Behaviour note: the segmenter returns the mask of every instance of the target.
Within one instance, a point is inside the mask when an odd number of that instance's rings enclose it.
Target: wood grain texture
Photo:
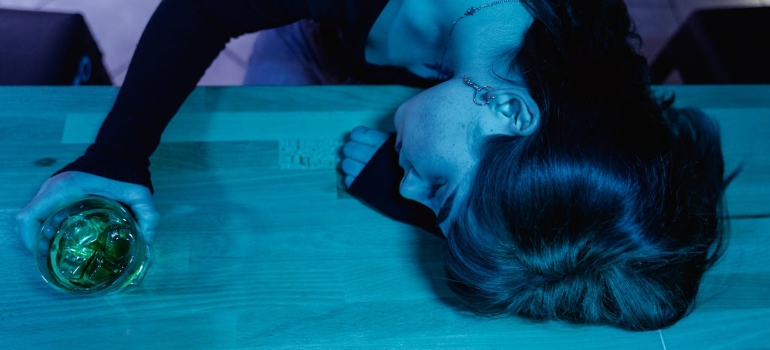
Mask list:
[[[14,217],[51,173],[84,152],[118,91],[114,88],[0,87],[0,251],[4,268],[0,269],[0,349],[297,349],[379,348],[394,349],[663,349],[658,332],[632,333],[604,327],[584,327],[555,323],[535,323],[517,318],[485,319],[463,310],[443,282],[442,240],[379,215],[341,191],[336,167],[338,147],[351,127],[361,124],[392,131],[390,116],[398,104],[419,91],[409,88],[381,86],[373,87],[245,87],[197,89],[168,128],[151,166],[161,220],[153,250],[154,262],[142,285],[132,290],[103,297],[79,297],[60,294],[43,283],[31,257],[15,234]],[[745,163],[744,172],[727,191],[731,228],[730,245],[724,259],[704,279],[699,307],[692,315],[662,333],[667,349],[770,349],[770,143],[770,86],[681,86],[658,91],[676,93],[679,105],[700,107],[720,121],[728,170]]]

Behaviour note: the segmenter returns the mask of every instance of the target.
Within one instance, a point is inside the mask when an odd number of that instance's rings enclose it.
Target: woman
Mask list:
[[[406,172],[400,185],[400,193],[436,211],[440,230],[447,238],[445,261],[448,285],[474,310],[485,315],[514,314],[541,320],[564,320],[578,323],[607,324],[630,330],[652,330],[670,326],[692,311],[702,274],[720,257],[723,249],[723,232],[720,222],[722,193],[733,176],[723,181],[723,164],[717,124],[698,111],[672,109],[673,99],[663,101],[651,95],[646,64],[628,40],[635,38],[625,7],[619,2],[573,1],[564,6],[549,6],[541,2],[527,3],[536,19],[510,66],[508,77],[492,81],[494,86],[521,75],[536,104],[508,101],[508,92],[466,80],[468,86],[464,102],[451,109],[476,108],[489,124],[482,125],[494,135],[468,133],[473,145],[461,177],[454,176],[438,151],[427,152],[434,162],[414,150],[448,149],[440,142],[458,142],[464,135],[437,137],[436,144],[423,139],[428,130],[441,130],[441,119],[452,113],[434,116],[435,109],[420,112],[433,92],[461,100],[463,95],[454,96],[434,88],[402,105],[395,117],[399,136],[395,147],[401,150],[399,162]],[[411,134],[403,122],[403,115],[418,116],[433,124]],[[366,151],[366,142],[353,142],[345,147],[351,163]],[[494,123],[494,116],[510,118],[509,128]],[[429,230],[432,223],[407,219]],[[353,188],[364,185],[354,178]],[[434,188],[426,178],[436,178]],[[443,176],[430,172],[444,170]],[[420,154],[416,161],[408,158]]]
[[[368,83],[397,83],[431,87],[403,104],[394,117],[398,136],[381,146],[387,137],[373,130],[356,129],[344,151],[343,170],[351,190],[397,218],[446,235],[447,243],[446,265],[449,285],[475,309],[486,314],[516,314],[538,319],[560,319],[583,323],[609,324],[628,329],[655,329],[673,324],[690,310],[701,275],[718,255],[721,239],[716,213],[724,186],[717,130],[695,112],[686,115],[659,103],[650,95],[645,62],[627,40],[634,37],[625,5],[618,1],[530,1],[502,0],[481,4],[463,0],[354,2],[350,1],[231,1],[226,7],[213,1],[166,0],[160,5],[143,36],[117,100],[94,143],[83,156],[43,184],[40,192],[18,216],[20,231],[28,248],[41,220],[57,205],[87,193],[106,195],[131,205],[148,240],[152,240],[158,217],[151,195],[148,159],[157,146],[163,129],[229,37],[310,18],[333,29],[319,31],[319,42],[355,82]],[[412,203],[389,193],[363,193],[355,189],[389,188],[365,184],[402,178],[397,190]],[[372,177],[367,169],[398,165],[391,177]]]

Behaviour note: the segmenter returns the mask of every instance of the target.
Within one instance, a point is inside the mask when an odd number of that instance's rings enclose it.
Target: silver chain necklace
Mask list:
[[[504,3],[520,1],[521,0],[499,0],[477,7],[470,7],[458,18],[453,22],[448,33],[445,45],[442,52],[441,60],[432,64],[425,64],[425,66],[433,70],[437,73],[437,79],[441,80],[445,80],[452,76],[454,73],[452,69],[444,66],[446,56],[453,32],[458,22],[467,17],[473,16],[477,12],[486,8],[489,7]]]

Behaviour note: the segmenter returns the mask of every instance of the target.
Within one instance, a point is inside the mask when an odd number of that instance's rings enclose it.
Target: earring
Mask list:
[[[489,92],[494,91],[494,87],[487,85],[481,87],[470,80],[467,76],[463,76],[463,82],[467,85],[471,87],[475,90],[473,94],[473,100],[474,104],[481,106],[488,105],[494,98],[494,96],[489,96]],[[478,94],[483,91],[485,91],[483,94],[483,101],[479,101],[477,98]]]

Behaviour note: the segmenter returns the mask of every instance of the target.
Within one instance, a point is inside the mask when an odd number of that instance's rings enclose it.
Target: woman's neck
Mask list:
[[[524,36],[534,19],[522,2],[516,1],[497,3],[493,1],[481,1],[477,4],[469,5],[480,0],[462,0],[460,5],[468,5],[454,17],[457,21],[452,29],[446,60],[453,69],[455,78],[460,78],[464,75],[472,75],[482,79],[496,79],[495,73],[505,76],[511,60],[522,44]],[[492,5],[476,11],[471,15],[461,17],[470,6],[478,8],[488,4]]]
[[[369,34],[366,51],[366,60],[372,64],[401,66],[422,77],[446,79],[452,76],[477,75],[476,71],[492,72],[492,65],[502,62],[501,58],[513,51],[520,45],[524,32],[532,21],[529,13],[520,2],[513,0],[499,3],[495,0],[391,0],[383,11]],[[463,16],[470,7],[478,8],[484,7],[471,15]]]

